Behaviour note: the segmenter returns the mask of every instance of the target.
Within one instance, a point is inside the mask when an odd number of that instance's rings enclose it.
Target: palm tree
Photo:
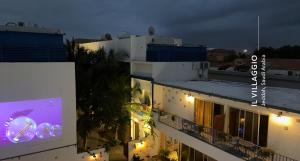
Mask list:
[[[73,38],[71,39],[73,40],[70,40],[66,39],[66,41],[64,45],[67,52],[67,55],[68,61],[74,62],[75,60],[76,51],[78,47],[78,46],[75,42]]]
[[[126,105],[130,100],[130,79],[128,71],[123,69],[123,64],[116,59],[113,52],[107,55],[103,49],[93,52],[88,52],[82,48],[78,48],[75,52],[76,76],[77,105],[78,117],[77,126],[78,134],[83,141],[84,145],[83,149],[87,150],[87,138],[90,132],[94,130],[101,131],[106,138],[104,140],[108,142],[111,140],[119,140],[119,134],[118,132],[121,127],[129,124],[130,119],[128,109],[127,111]]]

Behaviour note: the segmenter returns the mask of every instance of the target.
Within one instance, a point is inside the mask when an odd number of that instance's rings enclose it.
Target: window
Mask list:
[[[234,108],[230,108],[229,125],[229,131],[230,135],[234,136],[238,136],[239,122],[239,112],[240,112],[239,110]]]
[[[216,161],[216,160],[196,150],[184,144],[181,144],[181,161]]]
[[[259,115],[256,113],[251,112],[234,108],[230,108],[229,125],[229,131],[230,135],[235,136],[237,136],[243,139],[254,143],[261,146],[266,146],[267,144],[268,124],[268,116],[264,115]]]
[[[134,140],[138,140],[139,138],[139,123],[135,122],[134,123]]]
[[[222,105],[210,102],[197,99],[196,98],[195,107],[195,120],[196,124],[206,127],[212,128],[212,127],[221,131],[223,131],[224,127],[225,116],[224,113],[224,106]]]
[[[268,116],[262,115],[260,117],[259,133],[259,145],[262,146],[267,146],[267,142],[268,130]]]

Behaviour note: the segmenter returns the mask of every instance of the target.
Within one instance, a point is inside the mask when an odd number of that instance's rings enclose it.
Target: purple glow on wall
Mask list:
[[[60,137],[62,133],[62,102],[61,98],[48,98],[46,99],[30,100],[10,102],[0,102],[0,147],[5,145],[31,141],[38,140],[42,140],[51,138],[56,137]]]

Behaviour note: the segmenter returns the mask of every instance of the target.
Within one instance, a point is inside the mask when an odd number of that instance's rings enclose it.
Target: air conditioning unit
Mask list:
[[[193,65],[193,70],[196,70],[199,78],[201,80],[206,80],[208,79],[208,75],[209,67],[209,65],[210,67],[209,62],[205,61],[201,62],[198,63],[194,64]]]

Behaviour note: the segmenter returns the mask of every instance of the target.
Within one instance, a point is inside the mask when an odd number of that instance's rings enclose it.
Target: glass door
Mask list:
[[[237,136],[243,139],[254,143],[255,144],[262,146],[266,146],[267,145],[268,125],[268,116],[264,115],[259,115],[256,113],[248,111],[238,109],[234,108],[230,108],[229,121],[229,131],[230,135],[235,136]]]

